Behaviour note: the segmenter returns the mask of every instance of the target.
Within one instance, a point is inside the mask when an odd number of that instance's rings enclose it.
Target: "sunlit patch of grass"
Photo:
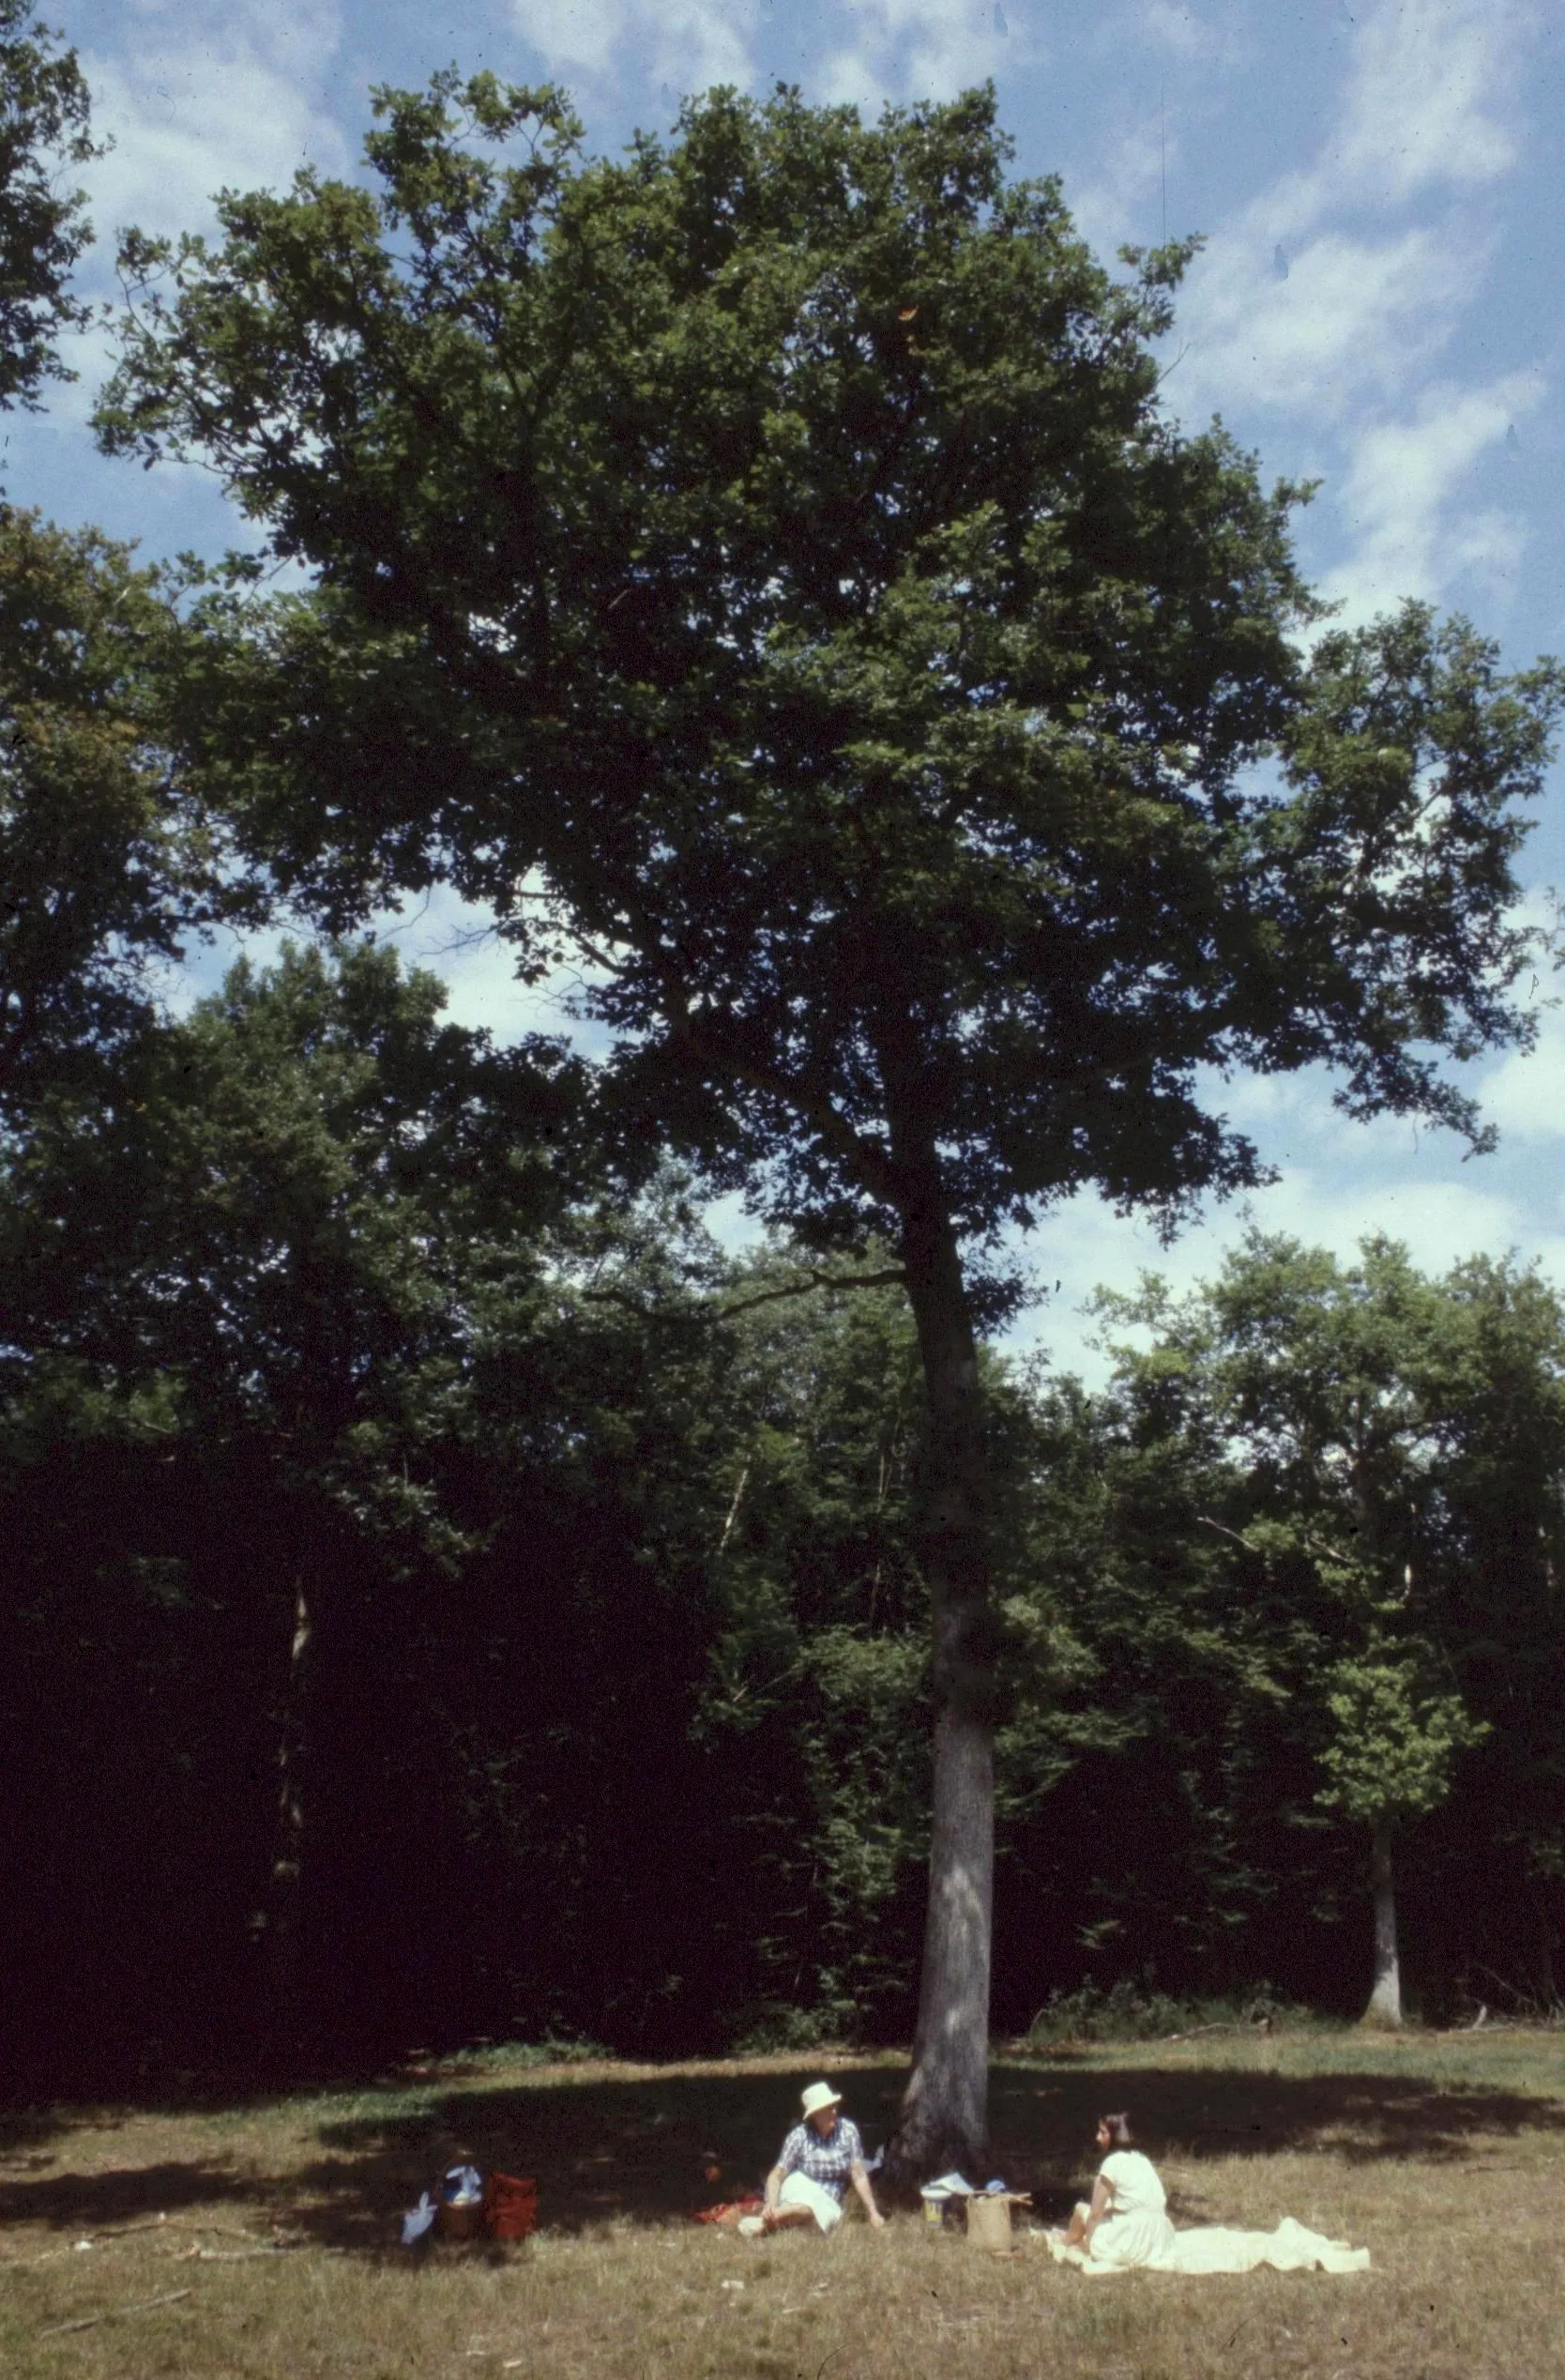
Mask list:
[[[0,2139],[0,2370],[19,2380],[437,2380],[513,2371],[568,2380],[1224,2380],[1262,2373],[1326,2380],[1555,2380],[1565,2300],[1565,2038],[1521,2032],[1386,2038],[1311,2029],[1002,2057],[994,2084],[996,2170],[1035,2191],[1041,2216],[1063,2210],[1090,2172],[1091,2116],[1102,2105],[1131,2105],[1169,2183],[1178,2219],[1270,2226],[1284,2213],[1372,2248],[1369,2275],[1084,2281],[1030,2246],[994,2260],[902,2211],[883,2235],[851,2220],[830,2242],[795,2235],[752,2246],[690,2222],[693,2208],[756,2177],[812,2071],[831,2070],[872,2133],[889,2122],[902,2082],[899,2061],[842,2054],[649,2067],[599,2060],[542,2067],[500,2053],[377,2087],[194,2110],[57,2110],[12,2120]],[[505,2254],[441,2248],[418,2260],[396,2246],[397,2217],[454,2140],[487,2162],[540,2176],[543,2232]]]

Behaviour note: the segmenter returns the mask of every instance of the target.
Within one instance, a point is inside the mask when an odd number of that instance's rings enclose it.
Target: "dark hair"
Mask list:
[[[1101,2114],[1098,2120],[1099,2127],[1109,2133],[1112,2145],[1117,2148],[1133,2146],[1133,2139],[1128,2112]]]

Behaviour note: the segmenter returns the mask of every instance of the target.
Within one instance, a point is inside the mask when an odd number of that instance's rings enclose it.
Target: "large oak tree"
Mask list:
[[[1290,487],[1268,492],[1220,426],[1190,435],[1160,405],[1156,352],[1189,248],[1127,254],[1117,279],[1078,239],[1056,182],[1014,179],[987,93],[883,116],[713,92],[622,158],[594,159],[560,98],[449,75],[421,94],[381,93],[363,185],[301,175],[288,195],[226,195],[218,244],[130,242],[126,357],[101,417],[111,449],[205,456],[311,592],[210,606],[211,659],[190,724],[217,782],[229,766],[249,835],[339,925],[392,892],[444,878],[495,907],[525,970],[574,950],[585,1010],[611,1031],[604,1087],[814,1247],[858,1251],[876,1234],[896,1249],[917,1326],[928,1401],[922,1522],[937,1704],[930,1894],[919,2030],[896,2154],[907,2171],[979,2155],[985,2129],[997,1634],[988,1598],[985,1428],[974,1330],[1006,1283],[1002,1237],[1086,1184],[1164,1214],[1260,1177],[1259,1154],[1211,1103],[1230,1070],[1332,1066],[1352,1114],[1395,1109],[1477,1128],[1436,1062],[1523,1035],[1507,994],[1527,947],[1511,920],[1517,800],[1536,790],[1558,688],[1547,670],[1503,679],[1492,647],[1421,610],[1300,649],[1317,612],[1290,557]]]

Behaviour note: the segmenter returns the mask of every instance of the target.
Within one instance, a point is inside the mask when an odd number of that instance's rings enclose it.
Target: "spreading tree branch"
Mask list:
[[[889,1267],[873,1273],[858,1274],[838,1274],[812,1269],[801,1280],[739,1300],[716,1309],[717,1320],[728,1320],[771,1303],[811,1293],[817,1289],[868,1289],[904,1285],[907,1275],[902,1267]]]
[[[698,1309],[713,1320],[725,1321],[769,1304],[824,1290],[871,1289],[904,1285],[907,1276],[902,1267],[889,1267],[869,1274],[846,1274],[813,1269],[793,1282],[720,1305],[707,1305]],[[581,1290],[584,1302],[615,1304],[643,1320],[659,1320],[667,1310],[638,1299],[624,1289],[614,1288]]]

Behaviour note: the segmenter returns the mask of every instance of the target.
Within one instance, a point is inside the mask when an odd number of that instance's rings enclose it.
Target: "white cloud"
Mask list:
[[[1543,391],[1541,375],[1518,373],[1468,390],[1437,384],[1421,393],[1411,419],[1372,425],[1360,435],[1337,497],[1345,526],[1355,540],[1350,558],[1326,576],[1321,592],[1342,604],[1345,623],[1353,624],[1405,596],[1432,597],[1462,575],[1477,579],[1491,600],[1502,600],[1521,562],[1527,531],[1521,515],[1460,503],[1460,483],[1486,449],[1499,445],[1512,422],[1530,412]]]
[[[641,82],[668,87],[678,98],[719,84],[750,84],[755,72],[752,42],[759,21],[755,0],[514,0],[514,19],[523,36],[551,70],[600,83],[621,79],[627,59],[634,57]]]
[[[1342,1259],[1352,1258],[1363,1239],[1376,1232],[1403,1242],[1421,1269],[1438,1273],[1477,1251],[1499,1255],[1533,1233],[1497,1174],[1469,1183],[1457,1180],[1422,1179],[1413,1171],[1360,1186],[1345,1199],[1339,1180],[1301,1167],[1291,1171],[1255,1201],[1255,1217],[1264,1229],[1285,1232],[1309,1245],[1326,1246]]]
[[[565,981],[534,986],[518,980],[515,952],[494,931],[492,915],[442,888],[392,922],[385,919],[377,923],[377,938],[398,950],[405,965],[439,975],[448,988],[446,1015],[454,1024],[489,1032],[496,1043],[507,1046],[527,1034],[537,1032],[582,1040],[581,1028],[573,1026],[563,1003]]]
[[[1241,399],[1314,414],[1393,389],[1443,345],[1481,285],[1488,252],[1485,230],[1462,206],[1449,206],[1440,219],[1365,229],[1363,218],[1436,192],[1469,194],[1509,169],[1514,147],[1497,113],[1515,79],[1527,15],[1499,0],[1383,0],[1359,29],[1338,110],[1309,166],[1280,175],[1223,229],[1192,273],[1180,324],[1193,351],[1184,397]]]
[[[1405,201],[1431,184],[1468,189],[1495,179],[1511,166],[1515,147],[1502,114],[1515,78],[1520,37],[1532,22],[1533,10],[1505,0],[1386,0],[1363,21],[1355,39],[1355,71],[1343,118],[1323,166],[1353,194],[1379,201]]]
[[[1035,54],[1026,0],[859,0],[859,5],[842,11],[853,21],[852,38],[825,58],[811,76],[813,85],[824,99],[871,104],[887,98],[945,99]]]
[[[1556,1009],[1545,1014],[1533,1050],[1507,1055],[1483,1086],[1483,1108],[1507,1140],[1530,1145],[1557,1144],[1565,1138],[1565,1013]]]
[[[1501,1146],[1490,1156],[1467,1162],[1455,1137],[1390,1115],[1357,1123],[1331,1105],[1331,1076],[1324,1070],[1204,1083],[1205,1101],[1254,1138],[1263,1159],[1279,1167],[1278,1180],[1233,1203],[1210,1203],[1200,1219],[1165,1247],[1147,1217],[1117,1215],[1098,1195],[1086,1191],[1046,1217],[1018,1250],[1047,1295],[1044,1304],[1021,1317],[1008,1342],[1017,1352],[1041,1345],[1056,1368],[1100,1384],[1109,1369],[1084,1308],[1098,1286],[1131,1290],[1143,1272],[1159,1274],[1178,1295],[1214,1276],[1251,1222],[1351,1261],[1364,1238],[1377,1232],[1405,1243],[1415,1265],[1434,1274],[1478,1252],[1499,1258],[1514,1250],[1565,1289],[1565,1185],[1557,1167],[1557,1144],[1565,1136],[1565,1011],[1544,1010],[1537,1050],[1507,1056],[1476,1081],[1483,1115],[1500,1127]],[[1543,925],[1553,919],[1547,900],[1534,895],[1522,907],[1522,921]]]
[[[1102,1382],[1109,1367],[1085,1307],[1099,1286],[1131,1291],[1143,1272],[1160,1274],[1177,1295],[1212,1278],[1251,1223],[1351,1261],[1364,1238],[1379,1233],[1403,1243],[1419,1269],[1436,1274],[1475,1253],[1501,1257],[1513,1250],[1565,1288],[1565,1200],[1557,1193],[1541,1202],[1527,1182],[1495,1159],[1470,1180],[1440,1176],[1441,1152],[1426,1136],[1421,1164],[1405,1131],[1403,1163],[1365,1177],[1315,1167],[1288,1167],[1278,1182],[1238,1205],[1214,1209],[1207,1219],[1164,1247],[1147,1222],[1120,1217],[1094,1196],[1083,1195],[1045,1221],[1021,1250],[1047,1294],[1045,1304],[1022,1317],[1008,1340],[1015,1352],[1041,1345],[1057,1371],[1074,1371],[1093,1384]]]
[[[1481,500],[1469,479],[1475,464],[1543,393],[1542,378],[1512,374],[1472,388],[1426,381],[1482,292],[1492,255],[1492,224],[1476,199],[1512,167],[1516,153],[1507,116],[1534,15],[1523,0],[1381,0],[1356,31],[1337,107],[1310,162],[1277,177],[1224,225],[1192,272],[1179,321],[1186,350],[1169,397],[1190,420],[1214,409],[1262,408],[1283,418],[1294,472],[1318,474],[1348,551],[1323,588],[1355,620],[1409,593],[1435,598],[1464,576],[1501,599],[1514,581],[1527,538],[1523,514]]]
[[[1244,53],[1248,45],[1242,11],[1233,7],[1180,6],[1178,0],[1141,0],[1131,18],[1134,37],[1180,63],[1227,60]]]
[[[341,36],[338,9],[311,0],[228,0],[220,11],[188,1],[126,0],[120,45],[113,55],[84,49],[82,63],[92,93],[94,131],[113,145],[83,173],[97,242],[80,273],[84,295],[118,300],[114,263],[120,234],[131,226],[165,236],[214,230],[213,196],[222,188],[285,187],[306,160],[338,172],[349,162],[347,143],[327,108],[321,85]],[[52,395],[51,413],[55,427],[83,435],[91,407],[114,360],[112,325],[99,322],[60,341],[62,359],[79,376]],[[177,507],[191,466],[165,465],[143,501],[149,512]],[[257,533],[235,514],[227,542],[253,545]]]
[[[1290,214],[1284,192],[1277,205],[1252,206],[1241,224],[1222,234],[1193,274],[1179,326],[1191,354],[1180,400],[1193,410],[1239,404],[1284,405],[1291,412],[1342,418],[1354,404],[1392,395],[1446,343],[1459,311],[1480,285],[1482,255],[1477,241],[1414,225],[1377,240],[1327,228],[1287,255],[1288,277],[1278,279],[1272,265]]]
[[[1090,171],[1071,180],[1069,206],[1077,229],[1095,252],[1107,257],[1132,236],[1131,226],[1140,209],[1141,219],[1137,237],[1144,240],[1157,215],[1145,213],[1148,198],[1156,209],[1160,183],[1167,170],[1177,169],[1181,154],[1176,125],[1165,121],[1158,111],[1131,110],[1093,160]],[[1189,336],[1182,307],[1180,336]],[[1199,410],[1210,410],[1210,401],[1203,395]]]
[[[112,57],[87,54],[83,60],[94,93],[96,127],[112,137],[114,146],[88,176],[95,223],[101,242],[130,223],[165,234],[211,225],[213,194],[222,187],[284,186],[306,160],[340,171],[347,160],[343,137],[323,103],[318,85],[341,38],[338,10],[308,0],[228,0],[222,8],[134,7],[137,28]]]

